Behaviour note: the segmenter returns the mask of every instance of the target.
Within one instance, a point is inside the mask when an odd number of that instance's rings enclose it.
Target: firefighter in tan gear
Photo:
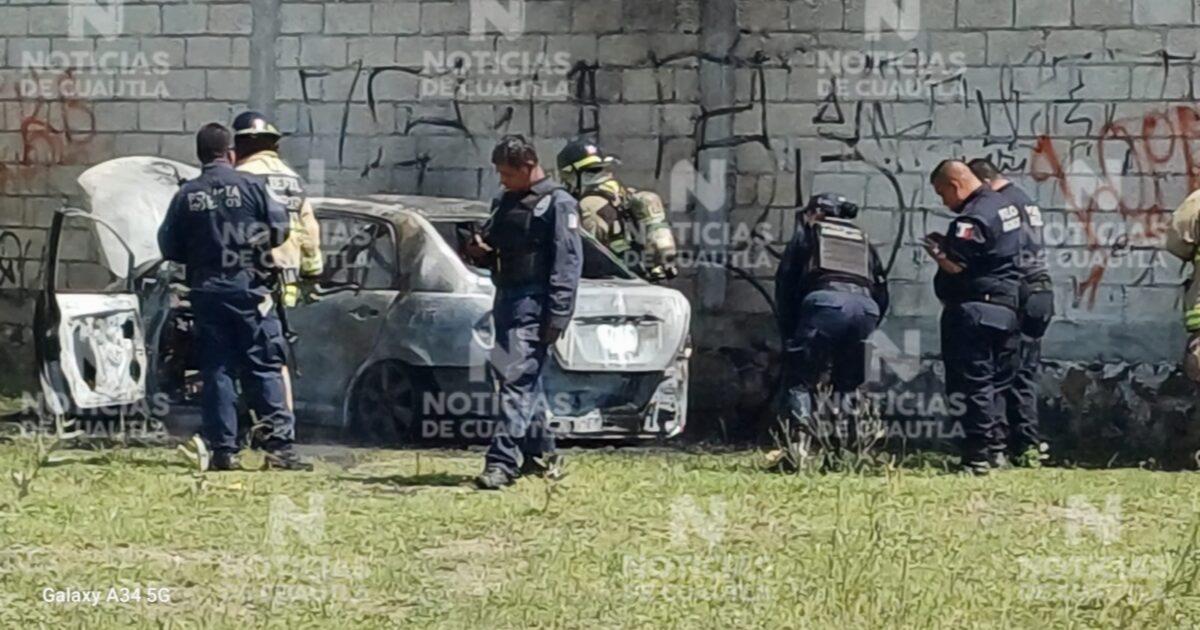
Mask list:
[[[598,145],[585,138],[578,138],[569,142],[557,156],[557,166],[562,183],[579,201],[581,226],[592,236],[637,273],[649,281],[660,281],[672,278],[678,273],[675,264],[676,246],[661,196],[649,191],[641,191],[622,185],[611,168],[617,161],[614,157],[604,154]]]
[[[1184,323],[1189,336],[1184,358],[1185,373],[1193,382],[1200,382],[1200,190],[1189,195],[1173,213],[1167,232],[1166,247],[1168,251],[1185,262],[1192,262],[1192,275],[1187,287],[1184,303]]]
[[[269,190],[286,204],[291,226],[290,235],[285,243],[272,251],[272,257],[281,274],[281,301],[284,308],[292,308],[302,299],[311,300],[313,286],[323,270],[323,258],[320,247],[320,230],[311,204],[306,197],[301,178],[278,156],[278,146],[282,133],[259,112],[247,111],[236,117],[233,123],[237,170],[263,177]],[[293,406],[291,373],[285,365],[284,379],[289,409]]]

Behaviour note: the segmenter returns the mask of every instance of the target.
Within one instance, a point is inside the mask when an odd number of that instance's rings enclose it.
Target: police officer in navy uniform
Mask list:
[[[839,195],[826,193],[814,196],[797,215],[795,234],[787,246],[776,273],[775,293],[778,321],[785,351],[785,410],[799,420],[811,412],[811,395],[823,372],[829,371],[833,390],[839,396],[853,392],[864,382],[864,342],[877,327],[888,306],[889,297],[884,268],[866,234],[851,222],[859,208]]]
[[[964,440],[961,465],[967,473],[985,475],[1004,460],[1003,397],[1014,376],[1018,340],[1021,273],[1018,266],[1021,247],[1021,221],[1018,208],[1009,200],[983,184],[961,160],[947,160],[936,166],[930,181],[946,206],[958,215],[952,220],[945,235],[927,235],[924,246],[940,267],[935,277],[935,291],[944,306],[941,318],[941,343],[948,395],[961,399]]]
[[[1038,467],[1048,456],[1048,447],[1039,432],[1038,405],[1038,382],[1041,354],[1041,341],[1054,315],[1053,287],[1044,246],[1043,221],[1039,207],[1025,191],[1003,176],[990,160],[981,157],[968,163],[971,171],[993,190],[1006,197],[1020,212],[1022,245],[1019,263],[1021,275],[1020,341],[1015,378],[1005,397],[1005,439],[1008,458],[1013,464],[1023,467]]]
[[[197,155],[204,167],[199,177],[183,184],[172,200],[157,237],[164,259],[184,264],[195,321],[199,365],[203,381],[202,406],[202,434],[212,454],[209,469],[239,470],[236,378],[240,381],[259,422],[271,428],[265,443],[267,468],[312,469],[293,452],[294,417],[287,406],[282,375],[285,341],[269,288],[272,264],[270,250],[286,241],[290,222],[285,206],[271,195],[263,180],[234,171],[232,132],[216,122],[203,126],[196,136]]]
[[[495,432],[487,454],[484,471],[475,480],[479,488],[493,490],[510,484],[520,475],[555,473],[560,463],[554,451],[554,437],[545,421],[548,412],[541,380],[550,348],[571,322],[582,265],[578,203],[561,185],[546,177],[532,144],[520,135],[503,136],[491,155],[504,190],[496,200],[482,234],[475,234],[465,248],[468,256],[477,264],[491,269],[496,291],[493,308],[496,341],[490,357],[490,372],[498,398]]]

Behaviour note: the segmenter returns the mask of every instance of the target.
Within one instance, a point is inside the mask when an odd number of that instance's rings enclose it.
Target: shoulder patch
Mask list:
[[[569,230],[576,231],[579,229],[579,218],[577,213],[573,212],[569,212],[567,216],[567,225]]]
[[[1015,205],[1010,205],[1002,208],[998,212],[999,216],[1002,221],[1002,231],[1009,232],[1018,229],[1021,224],[1020,213],[1018,209]]]
[[[973,239],[975,233],[973,224],[966,222],[958,222],[956,228],[955,237],[961,239],[968,240]]]
[[[534,209],[534,215],[542,215],[548,210],[553,200],[553,193],[544,196],[538,201]]]

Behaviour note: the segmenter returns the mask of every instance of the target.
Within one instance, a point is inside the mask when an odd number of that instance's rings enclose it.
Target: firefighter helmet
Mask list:
[[[279,137],[282,135],[276,127],[262,114],[256,111],[249,110],[244,112],[236,117],[233,122],[232,127],[235,136],[270,136]]]
[[[583,137],[578,137],[568,142],[566,146],[557,154],[557,169],[563,174],[577,173],[581,171],[609,165],[617,160],[613,157],[605,154],[597,144]]]

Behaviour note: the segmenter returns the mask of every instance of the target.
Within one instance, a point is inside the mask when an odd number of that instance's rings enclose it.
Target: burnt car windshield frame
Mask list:
[[[53,294],[102,294],[107,295],[127,293],[131,294],[135,293],[135,258],[131,248],[119,232],[106,221],[80,209],[68,206],[64,206],[56,210],[50,229],[50,250],[44,287],[47,292]],[[103,226],[117,241],[125,251],[127,258],[126,273],[124,279],[124,289],[120,290],[109,287],[92,289],[79,289],[61,288],[57,286],[58,270],[61,258],[61,248],[66,219],[76,217],[83,219],[94,225]],[[93,229],[93,233],[99,241],[99,232]],[[100,248],[99,255],[104,256],[105,252]],[[104,266],[99,261],[95,263]]]
[[[391,239],[394,259],[394,266],[391,280],[387,288],[369,288],[358,286],[357,291],[392,290],[404,291],[406,289],[400,286],[401,271],[400,267],[401,261],[400,243],[393,222],[387,219],[373,216],[368,214],[338,209],[316,208],[314,213],[319,225],[323,218],[334,217],[346,218],[358,221],[380,224],[385,226]],[[319,282],[323,284],[327,281],[323,279]]]

